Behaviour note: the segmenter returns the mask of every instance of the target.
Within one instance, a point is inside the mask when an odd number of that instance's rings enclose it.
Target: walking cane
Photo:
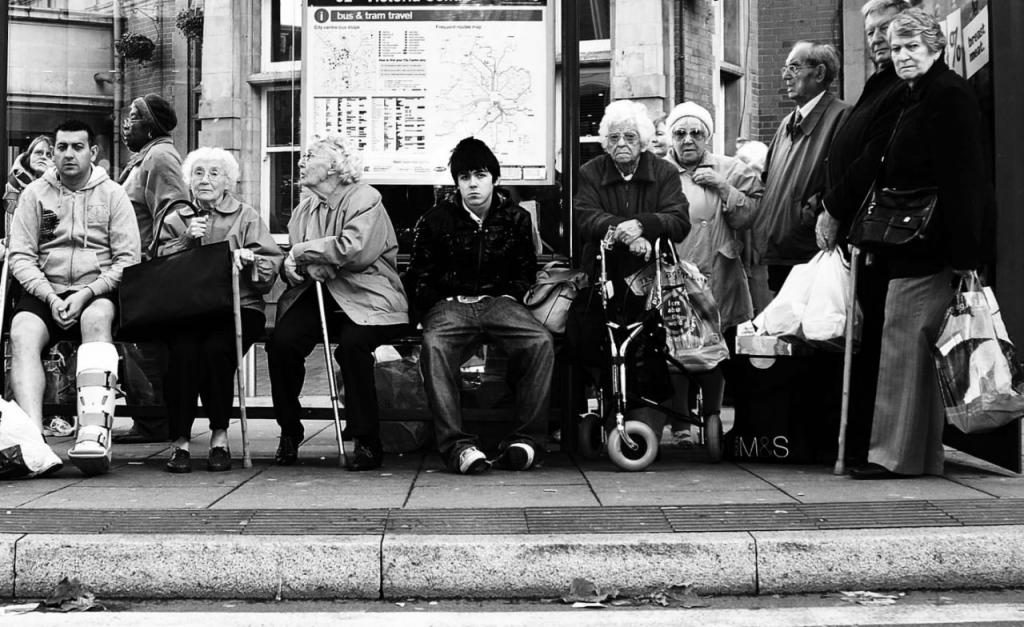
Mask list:
[[[233,308],[235,335],[236,363],[236,374],[240,413],[240,419],[242,438],[243,468],[251,468],[252,464],[248,434],[245,378],[243,374],[243,360],[244,356],[243,347],[239,279],[239,270],[236,264],[232,261],[232,278]]]
[[[335,377],[333,358],[330,351],[330,345],[327,326],[322,283],[315,280],[315,286],[318,304],[323,340],[324,353],[329,382],[329,389],[339,453],[339,466],[346,466],[347,462],[345,453],[339,409],[339,402]]]
[[[843,378],[840,422],[838,437],[838,453],[833,472],[836,476],[845,474],[845,462],[846,434],[848,419],[854,333],[854,325],[857,305],[856,300],[857,267],[860,254],[860,250],[855,246],[851,246],[850,267],[850,278],[846,318]]]

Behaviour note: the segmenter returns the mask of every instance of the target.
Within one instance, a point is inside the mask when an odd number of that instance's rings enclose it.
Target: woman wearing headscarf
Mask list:
[[[264,295],[270,290],[277,277],[283,255],[257,211],[236,199],[231,193],[239,177],[239,165],[230,153],[220,148],[201,147],[186,156],[182,170],[183,180],[190,187],[200,214],[185,206],[167,216],[158,235],[158,255],[162,256],[204,245],[228,241],[233,252],[234,263],[238,267],[243,350],[247,349],[265,330]],[[165,468],[172,473],[191,472],[190,440],[199,396],[209,419],[211,432],[207,469],[213,472],[230,470],[231,463],[227,434],[233,398],[232,388],[237,364],[234,321],[229,315],[168,327],[165,337],[170,352],[163,391],[173,449]],[[197,283],[196,289],[211,289]]]
[[[181,174],[182,160],[169,135],[177,125],[177,118],[172,106],[161,96],[151,93],[133,100],[128,115],[122,122],[122,132],[125,145],[135,153],[119,176],[119,181],[127,193],[135,209],[140,233],[143,255],[149,249],[153,236],[152,230],[157,218],[164,213],[169,205],[176,200],[188,200],[189,193]]]
[[[676,167],[683,192],[689,202],[690,232],[676,247],[679,258],[693,263],[707,279],[721,315],[721,329],[731,344],[737,325],[752,318],[753,310],[747,278],[742,259],[743,244],[739,233],[750,228],[759,202],[763,194],[763,186],[756,172],[739,159],[712,153],[709,149],[714,127],[712,116],[707,110],[693,102],[685,102],[676,106],[666,119],[671,145],[666,159]],[[724,379],[721,364],[708,371],[690,373],[679,383],[694,382],[703,390],[703,412],[705,417],[720,414],[724,390]],[[676,389],[677,398],[687,399],[686,390]]]
[[[135,154],[128,162],[118,178],[133,205],[139,229],[143,259],[147,259],[153,238],[153,227],[157,220],[175,200],[189,200],[189,191],[182,176],[182,160],[169,135],[177,124],[177,118],[172,106],[161,96],[152,93],[132,100],[128,116],[121,122],[124,144]],[[150,418],[134,418],[132,427],[128,432],[114,434],[114,441],[120,443],[162,442],[168,439],[168,423],[163,417]]]
[[[953,299],[955,277],[968,275],[980,266],[982,222],[992,200],[991,178],[981,144],[983,129],[979,105],[969,84],[944,64],[943,55],[947,41],[937,20],[922,9],[909,9],[893,18],[887,34],[894,69],[904,83],[900,93],[901,111],[875,182],[876,189],[936,188],[937,200],[925,237],[902,246],[880,249],[867,249],[877,270],[887,278],[881,350],[873,420],[867,464],[850,468],[854,479],[878,479],[943,474],[944,459],[942,439],[946,415],[931,351],[948,306]]]

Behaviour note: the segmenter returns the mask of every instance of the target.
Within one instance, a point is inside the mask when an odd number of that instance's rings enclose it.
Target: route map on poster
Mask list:
[[[452,184],[447,165],[451,149],[461,139],[472,134],[490,145],[502,166],[502,184],[545,184],[553,180],[554,42],[552,0],[463,1],[455,0],[307,0],[304,22],[303,101],[306,145],[315,137],[341,133],[355,143],[364,157],[364,182],[382,184]]]

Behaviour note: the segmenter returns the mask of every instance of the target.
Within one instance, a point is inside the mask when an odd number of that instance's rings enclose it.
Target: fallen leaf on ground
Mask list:
[[[618,596],[618,590],[613,588],[602,589],[590,581],[582,578],[574,578],[570,586],[570,590],[568,595],[561,597],[565,603],[600,603]]]
[[[94,594],[76,578],[70,579],[64,577],[43,603],[44,606],[61,612],[86,611],[93,609],[104,609],[102,605],[96,603]]]

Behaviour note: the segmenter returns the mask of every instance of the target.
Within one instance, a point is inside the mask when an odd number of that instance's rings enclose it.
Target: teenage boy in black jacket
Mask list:
[[[543,450],[554,358],[551,335],[520,302],[535,278],[536,262],[530,214],[496,189],[500,171],[497,159],[484,142],[471,137],[458,142],[448,163],[457,191],[434,206],[417,222],[408,279],[423,328],[421,363],[429,405],[434,416],[435,435],[442,458],[452,471],[473,475],[487,470],[492,464],[478,447],[478,437],[463,430],[459,382],[460,368],[465,356],[483,342],[496,343],[509,357],[509,380],[514,383],[517,427],[500,445],[497,463],[512,470],[527,470],[537,462]]]

